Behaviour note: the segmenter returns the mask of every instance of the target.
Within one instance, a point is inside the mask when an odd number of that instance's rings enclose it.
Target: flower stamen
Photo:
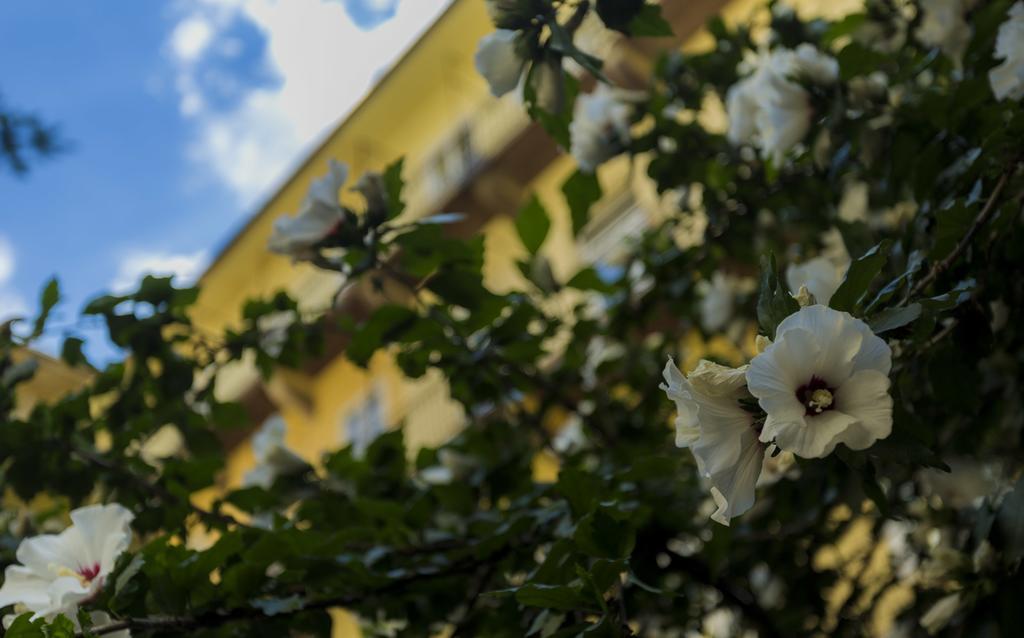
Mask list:
[[[827,410],[833,409],[835,402],[835,390],[824,380],[816,376],[812,376],[811,380],[797,389],[796,394],[797,399],[805,406],[805,416],[811,416],[818,415]]]

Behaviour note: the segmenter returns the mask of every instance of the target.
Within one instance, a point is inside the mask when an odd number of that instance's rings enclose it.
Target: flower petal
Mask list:
[[[74,540],[74,546],[69,542],[68,529],[60,535],[47,534],[25,539],[20,544],[16,553],[17,560],[40,577],[51,578],[57,568],[64,567],[70,568],[78,565],[79,557],[84,550],[79,546],[80,538],[76,533]]]
[[[50,597],[47,589],[50,583],[50,579],[42,578],[31,569],[20,565],[9,565],[4,572],[4,582],[0,590],[0,607],[21,603],[32,609],[44,607],[50,603]]]
[[[673,360],[669,358],[663,371],[665,382],[659,386],[677,406],[677,417],[675,421],[676,431],[676,447],[688,447],[697,441],[700,435],[700,431],[697,419],[697,405],[691,394],[690,384],[675,365]]]
[[[762,434],[762,440],[764,440],[764,432],[771,430],[774,434],[774,439],[779,447],[804,458],[821,458],[832,452],[838,442],[837,438],[842,432],[857,422],[856,418],[836,410],[830,410],[820,414],[804,418],[802,423],[791,421],[773,423],[770,414]]]
[[[711,518],[717,522],[729,526],[730,519],[749,510],[755,502],[755,488],[762,469],[765,448],[757,439],[752,430],[748,428],[749,434],[742,438],[740,456],[736,463],[726,471],[721,471],[711,474],[712,494],[718,508]]]
[[[777,328],[776,343],[782,341],[787,333],[797,329],[802,329],[811,334],[818,348],[817,356],[809,366],[806,358],[802,364],[793,361],[792,365],[803,368],[804,372],[795,389],[808,381],[811,375],[817,375],[832,384],[837,385],[850,374],[854,364],[853,359],[859,352],[865,336],[873,334],[863,322],[852,317],[849,313],[837,311],[820,304],[806,307],[784,319]]]
[[[861,450],[870,447],[875,441],[888,437],[892,429],[892,411],[893,401],[889,394],[890,380],[888,376],[876,370],[861,370],[848,379],[836,392],[836,409],[855,418],[857,422],[839,435],[838,440],[853,450]]]
[[[477,71],[487,80],[492,94],[496,97],[500,97],[515,89],[519,82],[524,66],[524,62],[519,56],[516,49],[517,32],[513,30],[499,29],[481,38],[474,60]]]
[[[79,558],[79,563],[68,565],[73,568],[87,566],[97,562],[100,566],[100,576],[106,575],[112,571],[117,557],[126,550],[131,541],[132,534],[130,525],[135,515],[120,504],[94,505],[73,510],[70,515],[74,525],[72,529],[80,534],[87,555]]]

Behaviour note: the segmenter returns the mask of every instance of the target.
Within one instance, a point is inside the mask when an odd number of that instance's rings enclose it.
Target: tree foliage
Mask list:
[[[1,551],[10,565],[20,539],[52,528],[68,509],[90,501],[117,502],[134,511],[135,542],[87,608],[110,614],[102,624],[90,616],[16,619],[9,636],[101,635],[128,628],[136,636],[328,635],[330,608],[345,607],[363,618],[369,635],[588,636],[670,636],[691,630],[769,636],[878,634],[888,618],[903,634],[1015,635],[1023,587],[1019,569],[1024,552],[1021,394],[1024,335],[1015,316],[1024,305],[1021,278],[1024,111],[1017,100],[996,100],[989,83],[998,33],[1011,7],[1006,0],[978,3],[969,11],[970,37],[959,59],[915,34],[923,16],[907,17],[900,3],[872,0],[862,12],[836,22],[807,21],[773,6],[769,28],[709,24],[716,44],[703,54],[670,53],[661,60],[642,98],[631,97],[631,140],[620,150],[646,169],[671,206],[671,215],[629,242],[624,260],[557,279],[543,256],[551,222],[540,199],[528,199],[517,218],[526,288],[499,294],[483,286],[484,241],[448,232],[450,216],[404,221],[400,165],[360,183],[367,210],[351,211],[306,254],[315,266],[346,274],[345,291],[369,281],[383,300],[364,317],[304,314],[284,293],[246,305],[244,326],[215,336],[198,331],[188,315],[198,293],[149,276],[130,294],[96,298],[83,312],[102,321],[125,358],[98,371],[87,387],[24,414],[16,412],[16,388],[34,372],[15,352],[41,334],[59,289],[47,287],[38,324],[28,337],[5,336],[0,461],[9,505]],[[778,325],[809,299],[785,281],[785,267],[822,253],[835,228],[853,259],[828,303],[865,321],[891,347],[892,434],[862,450],[842,446],[823,458],[792,458],[758,488],[755,506],[725,527],[708,519],[715,506],[692,455],[672,442],[675,407],[658,387],[666,361],[705,357],[738,367],[757,354],[753,336],[774,337]],[[266,483],[223,492],[208,506],[195,497],[224,470],[225,442],[248,425],[242,406],[217,401],[213,381],[229,363],[251,357],[265,374],[321,356],[327,334],[344,333],[350,360],[364,366],[377,351],[391,353],[409,378],[440,370],[467,416],[464,430],[442,447],[409,450],[399,429],[380,436],[365,450],[335,449]],[[728,100],[751,51],[805,44],[835,56],[838,77],[829,84],[797,79],[811,109],[804,136],[781,156],[731,138],[709,113]],[[523,32],[533,61],[566,56],[596,64],[570,44],[582,12],[593,10],[612,29],[634,35],[660,35],[665,27],[655,4],[622,3],[492,0],[496,23]],[[716,273],[761,281],[755,294],[735,294],[725,328],[709,330],[702,318]],[[602,192],[592,174],[575,173],[563,187],[576,233]],[[185,448],[169,458],[147,460],[139,450],[166,423],[180,430]],[[568,122],[533,102],[527,107],[547,127],[568,132]],[[558,460],[557,479],[538,480],[532,468],[538,456]],[[71,336],[63,349],[68,364],[83,364],[82,339]],[[268,341],[266,319],[284,314],[292,319]],[[867,192],[861,211],[843,211],[847,193]],[[570,446],[557,438],[564,422],[583,431]],[[183,541],[198,534],[213,541],[204,550]],[[679,240],[692,227],[702,228],[698,242]],[[426,479],[440,466],[448,480]]]

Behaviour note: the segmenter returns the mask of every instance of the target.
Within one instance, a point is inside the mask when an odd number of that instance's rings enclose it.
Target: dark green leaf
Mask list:
[[[585,227],[589,220],[590,208],[602,197],[602,190],[596,174],[577,171],[564,182],[562,190],[571,213],[573,235],[577,236],[581,230]]]
[[[868,292],[872,283],[887,261],[889,242],[886,240],[872,248],[859,258],[852,262],[843,281],[829,302],[830,307],[839,310],[852,313],[860,301]]]
[[[585,516],[578,524],[573,537],[580,550],[595,557],[616,559],[628,557],[632,551],[635,541],[635,533],[628,520],[619,520],[603,509],[599,509]]]
[[[1012,562],[1019,560],[1024,557],[1024,476],[1017,481],[1014,488],[1004,499],[1000,507],[997,519],[999,527],[1005,546],[1006,558]]]
[[[46,638],[42,628],[44,621],[41,619],[34,622],[31,619],[33,613],[25,613],[18,616],[11,625],[4,633],[4,638]]]
[[[922,310],[920,303],[912,303],[906,306],[896,306],[886,309],[872,317],[868,322],[872,330],[875,334],[879,334],[902,327],[911,323],[920,317]]]
[[[347,350],[348,357],[356,364],[365,367],[374,353],[398,337],[401,332],[411,327],[418,317],[415,312],[408,308],[392,304],[380,307],[374,313],[358,330],[353,336]]]
[[[399,158],[385,169],[383,176],[388,203],[388,219],[392,219],[404,212],[405,204],[402,199],[404,184],[402,173],[404,166],[404,158]]]
[[[63,343],[61,353],[61,359],[70,366],[88,365],[88,362],[82,350],[84,342],[81,338],[75,337],[67,337]]]
[[[629,24],[628,30],[629,34],[635,37],[669,37],[674,35],[671,25],[666,21],[662,15],[660,4],[645,4],[637,15]]]
[[[51,278],[43,289],[40,299],[40,311],[34,323],[32,332],[28,339],[32,340],[37,338],[44,332],[47,321],[52,310],[60,299],[60,290],[57,278]]]
[[[784,285],[779,281],[777,267],[774,255],[770,253],[761,259],[761,273],[760,288],[757,306],[757,316],[762,332],[770,338],[774,338],[777,327],[784,319],[798,310],[799,306]]]
[[[576,273],[566,284],[566,286],[582,290],[586,290],[595,291],[603,293],[612,293],[615,289],[613,286],[602,280],[595,269],[591,267],[587,267]]]
[[[530,583],[520,587],[515,593],[516,600],[520,603],[527,606],[555,609],[564,611],[585,610],[596,610],[597,608],[591,596],[585,596],[575,588],[567,585],[556,585],[534,584]]]
[[[546,239],[551,225],[547,212],[537,197],[533,196],[520,210],[514,222],[520,238],[524,245],[531,254],[536,254]]]

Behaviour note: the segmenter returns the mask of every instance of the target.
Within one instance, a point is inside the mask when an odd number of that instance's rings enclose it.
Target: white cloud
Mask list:
[[[7,238],[0,234],[0,323],[14,317],[27,316],[30,312],[30,308],[23,296],[8,285],[15,271],[16,259],[14,248]]]
[[[115,293],[127,292],[135,288],[144,275],[173,276],[175,285],[182,286],[194,283],[201,273],[207,262],[207,254],[204,250],[189,254],[155,253],[134,252],[129,254],[121,260],[116,275],[109,285]]]
[[[188,156],[203,173],[208,173],[232,190],[242,205],[248,207],[277,184],[305,151],[354,106],[380,76],[380,68],[390,66],[452,0],[404,0],[393,18],[366,32],[357,27],[339,1],[309,0],[185,0],[186,14],[176,27],[171,38],[181,112],[196,122],[196,135],[188,149]],[[281,80],[275,87],[252,87],[231,108],[217,110],[202,92],[203,52],[212,49],[209,42],[238,18],[250,22],[266,37],[265,63]],[[181,26],[201,22],[212,27],[211,36],[203,43],[196,26]],[[371,6],[390,6],[395,0],[368,0]]]
[[[391,10],[397,3],[396,0],[364,0],[364,5],[370,10],[379,12]]]
[[[197,15],[193,15],[177,24],[171,34],[170,41],[171,50],[178,60],[188,63],[197,60],[208,47],[213,38],[214,32],[214,27],[209,21]]]
[[[14,272],[15,264],[15,256],[13,248],[8,240],[4,237],[0,235],[0,285],[4,284],[10,279]]]

